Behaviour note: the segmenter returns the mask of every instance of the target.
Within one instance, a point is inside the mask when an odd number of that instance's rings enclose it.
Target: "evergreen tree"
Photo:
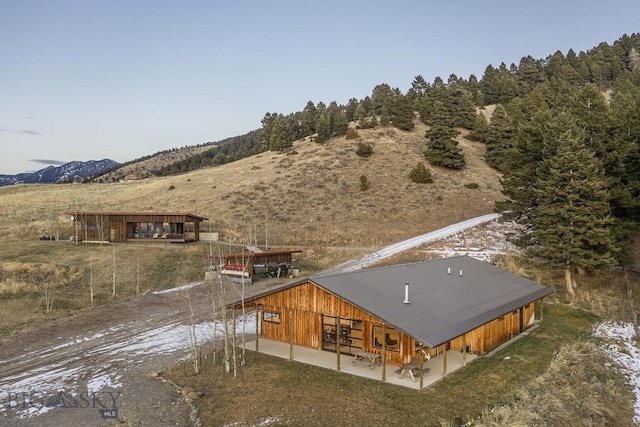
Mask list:
[[[301,125],[303,136],[307,136],[312,135],[315,131],[315,125],[317,109],[312,101],[308,101],[301,115]]]
[[[384,83],[378,85],[374,88],[372,93],[371,100],[373,107],[373,111],[376,115],[380,115],[383,109],[390,110],[392,101],[395,95],[393,90],[388,84]]]
[[[640,85],[640,75],[627,76],[616,81],[614,88],[609,116],[609,121],[612,131],[611,137],[618,141],[618,150],[623,153],[623,170],[617,175],[618,181],[614,185],[612,193],[613,212],[620,220],[627,230],[631,231],[640,224]]]
[[[359,104],[356,110],[355,117],[357,127],[364,129],[370,127],[369,124],[368,115],[362,103],[360,104]]]
[[[338,105],[335,101],[331,102],[327,110],[329,124],[330,136],[340,136],[345,135],[348,127],[348,123],[345,115],[342,109]]]
[[[422,98],[426,95],[430,85],[424,78],[422,75],[417,75],[414,79],[412,83],[412,88],[417,98]]]
[[[426,167],[423,162],[419,162],[411,171],[409,177],[412,182],[424,184],[425,183],[432,183],[433,179],[430,171]]]
[[[476,116],[473,128],[473,132],[471,133],[470,138],[481,142],[486,143],[488,135],[488,122],[484,113],[480,112]]]
[[[488,126],[485,139],[486,147],[485,161],[491,166],[501,171],[505,171],[506,163],[509,157],[509,152],[513,145],[513,140],[515,136],[515,128],[502,105],[497,105],[492,115],[491,120]]]
[[[327,141],[331,137],[331,133],[330,124],[327,112],[325,111],[317,117],[315,125],[316,131],[317,133],[315,137],[314,142],[319,143],[323,143]]]
[[[271,142],[269,146],[271,151],[284,151],[289,148],[293,146],[291,137],[290,132],[287,125],[287,119],[281,116],[279,116],[275,121],[269,142]]]
[[[350,98],[344,110],[345,115],[348,122],[353,122],[356,118],[356,112],[358,108],[360,105],[359,101],[355,98]]]
[[[271,113],[267,112],[261,121],[262,125],[262,130],[263,142],[267,147],[271,143],[269,143],[271,135],[275,122],[278,117],[278,113]]]
[[[455,138],[459,133],[453,128],[451,119],[442,107],[438,106],[434,114],[434,118],[430,128],[425,135],[428,138],[427,147],[424,153],[426,159],[432,164],[454,169],[462,169],[465,165],[465,161],[464,156]]]
[[[573,299],[575,295],[576,281],[575,275],[578,269],[592,270],[612,266],[618,249],[610,231],[613,220],[609,213],[609,195],[602,165],[591,150],[584,144],[584,134],[574,126],[562,133],[557,140],[545,141],[556,148],[556,154],[543,161],[537,171],[534,189],[535,205],[527,214],[523,223],[528,231],[520,237],[520,244],[528,248],[529,253],[562,267],[565,271],[565,282],[568,296]]]
[[[391,121],[396,128],[408,131],[413,130],[415,126],[413,121],[414,115],[413,109],[410,100],[406,97],[401,95],[395,97],[392,102],[392,107],[390,114]]]
[[[390,119],[388,110],[386,106],[383,106],[381,110],[380,115],[379,124],[384,127],[385,127],[389,126],[391,122]],[[377,121],[378,120],[374,117],[373,119]],[[375,127],[375,123],[374,125],[371,127]],[[372,123],[373,125],[373,121],[372,119]]]

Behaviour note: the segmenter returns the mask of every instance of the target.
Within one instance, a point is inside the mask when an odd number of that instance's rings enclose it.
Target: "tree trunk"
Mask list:
[[[572,276],[571,266],[569,262],[567,262],[565,269],[565,282],[567,293],[567,297],[572,303],[575,299],[575,294],[574,289],[575,281]]]

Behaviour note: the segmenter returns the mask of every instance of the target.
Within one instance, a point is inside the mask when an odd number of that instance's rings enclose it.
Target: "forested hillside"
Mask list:
[[[359,129],[393,127],[406,131],[414,129],[416,115],[426,126],[424,157],[432,165],[455,169],[465,168],[465,159],[456,137],[463,130],[486,145],[486,162],[503,174],[503,192],[507,200],[498,206],[507,216],[516,220],[526,231],[516,241],[535,255],[565,269],[568,294],[573,295],[576,272],[618,264],[630,264],[635,258],[631,237],[637,233],[640,220],[640,155],[638,144],[640,137],[640,35],[623,36],[611,45],[603,43],[586,52],[556,52],[540,60],[527,55],[517,64],[488,65],[479,80],[474,74],[465,79],[452,74],[445,80],[437,76],[431,83],[418,74],[406,94],[384,83],[376,86],[371,95],[359,100],[353,97],[346,105],[309,101],[302,110],[288,115],[271,112],[265,114],[262,128],[198,155],[155,171],[164,175],[227,162],[262,151],[289,151],[296,140],[307,137],[319,145],[335,137],[357,138]],[[476,114],[488,105],[496,105],[493,114]]]

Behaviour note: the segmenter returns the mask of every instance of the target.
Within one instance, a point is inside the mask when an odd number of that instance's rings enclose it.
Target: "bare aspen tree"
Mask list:
[[[89,261],[89,276],[90,296],[90,305],[93,309],[94,303],[94,284],[93,275],[92,258],[90,258]]]
[[[200,358],[197,338],[196,329],[195,317],[193,309],[192,302],[189,290],[186,291],[189,314],[189,323],[190,341],[191,353],[193,361],[193,367],[195,375],[200,373]]]
[[[136,283],[136,296],[139,295],[140,274],[140,258],[138,255],[137,260],[137,264]]]
[[[221,311],[221,319],[223,331],[223,358],[224,367],[226,372],[230,372],[230,360],[229,337],[229,328],[227,316],[224,280],[224,278],[222,274],[219,275],[220,292],[219,296],[220,300]],[[222,266],[221,264],[220,270]]]
[[[266,210],[265,211],[265,250],[269,249],[268,248],[268,214]]]
[[[115,297],[116,295],[116,260],[115,243],[112,242],[112,296]]]
[[[55,272],[50,269],[45,267],[41,267],[35,278],[34,284],[43,298],[43,311],[48,314],[52,311],[55,298],[56,282]]]
[[[227,316],[225,280],[221,272],[225,263],[225,257],[223,253],[222,248],[218,246],[215,256],[211,254],[211,259],[216,258],[216,268],[217,272],[215,280],[212,281],[212,306],[215,330],[217,331],[217,320],[219,319],[222,329],[223,363],[224,371],[228,373],[231,371],[230,360],[229,337],[229,328]],[[216,296],[218,299],[218,303],[216,303]],[[210,246],[210,250],[214,249]],[[218,311],[218,304],[220,308]]]
[[[638,320],[637,310],[635,306],[635,302],[633,292],[633,285],[629,278],[628,272],[625,272],[624,278],[627,290],[627,294],[630,307],[631,317],[633,325],[636,338],[640,337],[640,329],[639,325]]]

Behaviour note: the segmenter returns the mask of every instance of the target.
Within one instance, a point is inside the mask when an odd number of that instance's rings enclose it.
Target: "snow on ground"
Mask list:
[[[451,225],[435,231],[411,238],[401,242],[387,246],[373,253],[366,255],[359,259],[343,263],[332,269],[328,270],[324,273],[333,271],[342,272],[349,272],[358,270],[364,268],[403,251],[414,248],[427,243],[439,240],[444,238],[464,231],[485,223],[494,221],[501,216],[498,214],[488,214],[486,215],[474,218]]]
[[[156,295],[171,293],[177,292],[189,289],[196,286],[200,285],[204,282],[198,281],[200,282],[195,282],[189,283],[179,287],[173,288],[168,289],[160,291],[156,291],[152,292],[155,296]]]
[[[624,373],[633,387],[636,398],[634,422],[640,426],[640,351],[638,337],[636,336],[633,324],[629,323],[613,322],[602,322],[594,327],[594,336],[605,338],[609,341],[603,344],[603,349],[607,355],[621,365]]]
[[[504,255],[508,253],[516,253],[520,250],[508,240],[508,235],[515,232],[517,226],[514,222],[508,221],[500,221],[496,219],[473,228],[459,231],[447,236],[442,239],[429,243],[424,251],[442,258],[467,255],[485,262],[491,262],[496,255]]]
[[[62,349],[69,354],[56,362],[4,377],[0,379],[0,390],[7,390],[7,403],[0,406],[0,414],[10,409],[23,418],[41,415],[59,405],[55,402],[48,404],[48,400],[61,392],[68,398],[73,398],[81,393],[97,393],[116,390],[122,386],[120,369],[143,363],[148,358],[165,354],[182,353],[182,357],[187,357],[191,344],[190,326],[176,323],[156,328],[118,340],[117,333],[131,329],[129,324],[121,324],[106,331],[88,336],[79,336],[57,346],[28,353],[22,360],[47,357]],[[223,323],[205,322],[195,325],[196,339],[199,345],[223,335]],[[236,321],[236,334],[254,333],[256,329],[256,316],[247,316],[244,322],[240,319]],[[87,368],[81,361],[86,359],[97,361],[92,368]],[[16,362],[7,360],[2,363]],[[23,393],[26,393],[26,405]],[[90,348],[81,347],[88,344]],[[233,327],[230,322],[229,329]]]

